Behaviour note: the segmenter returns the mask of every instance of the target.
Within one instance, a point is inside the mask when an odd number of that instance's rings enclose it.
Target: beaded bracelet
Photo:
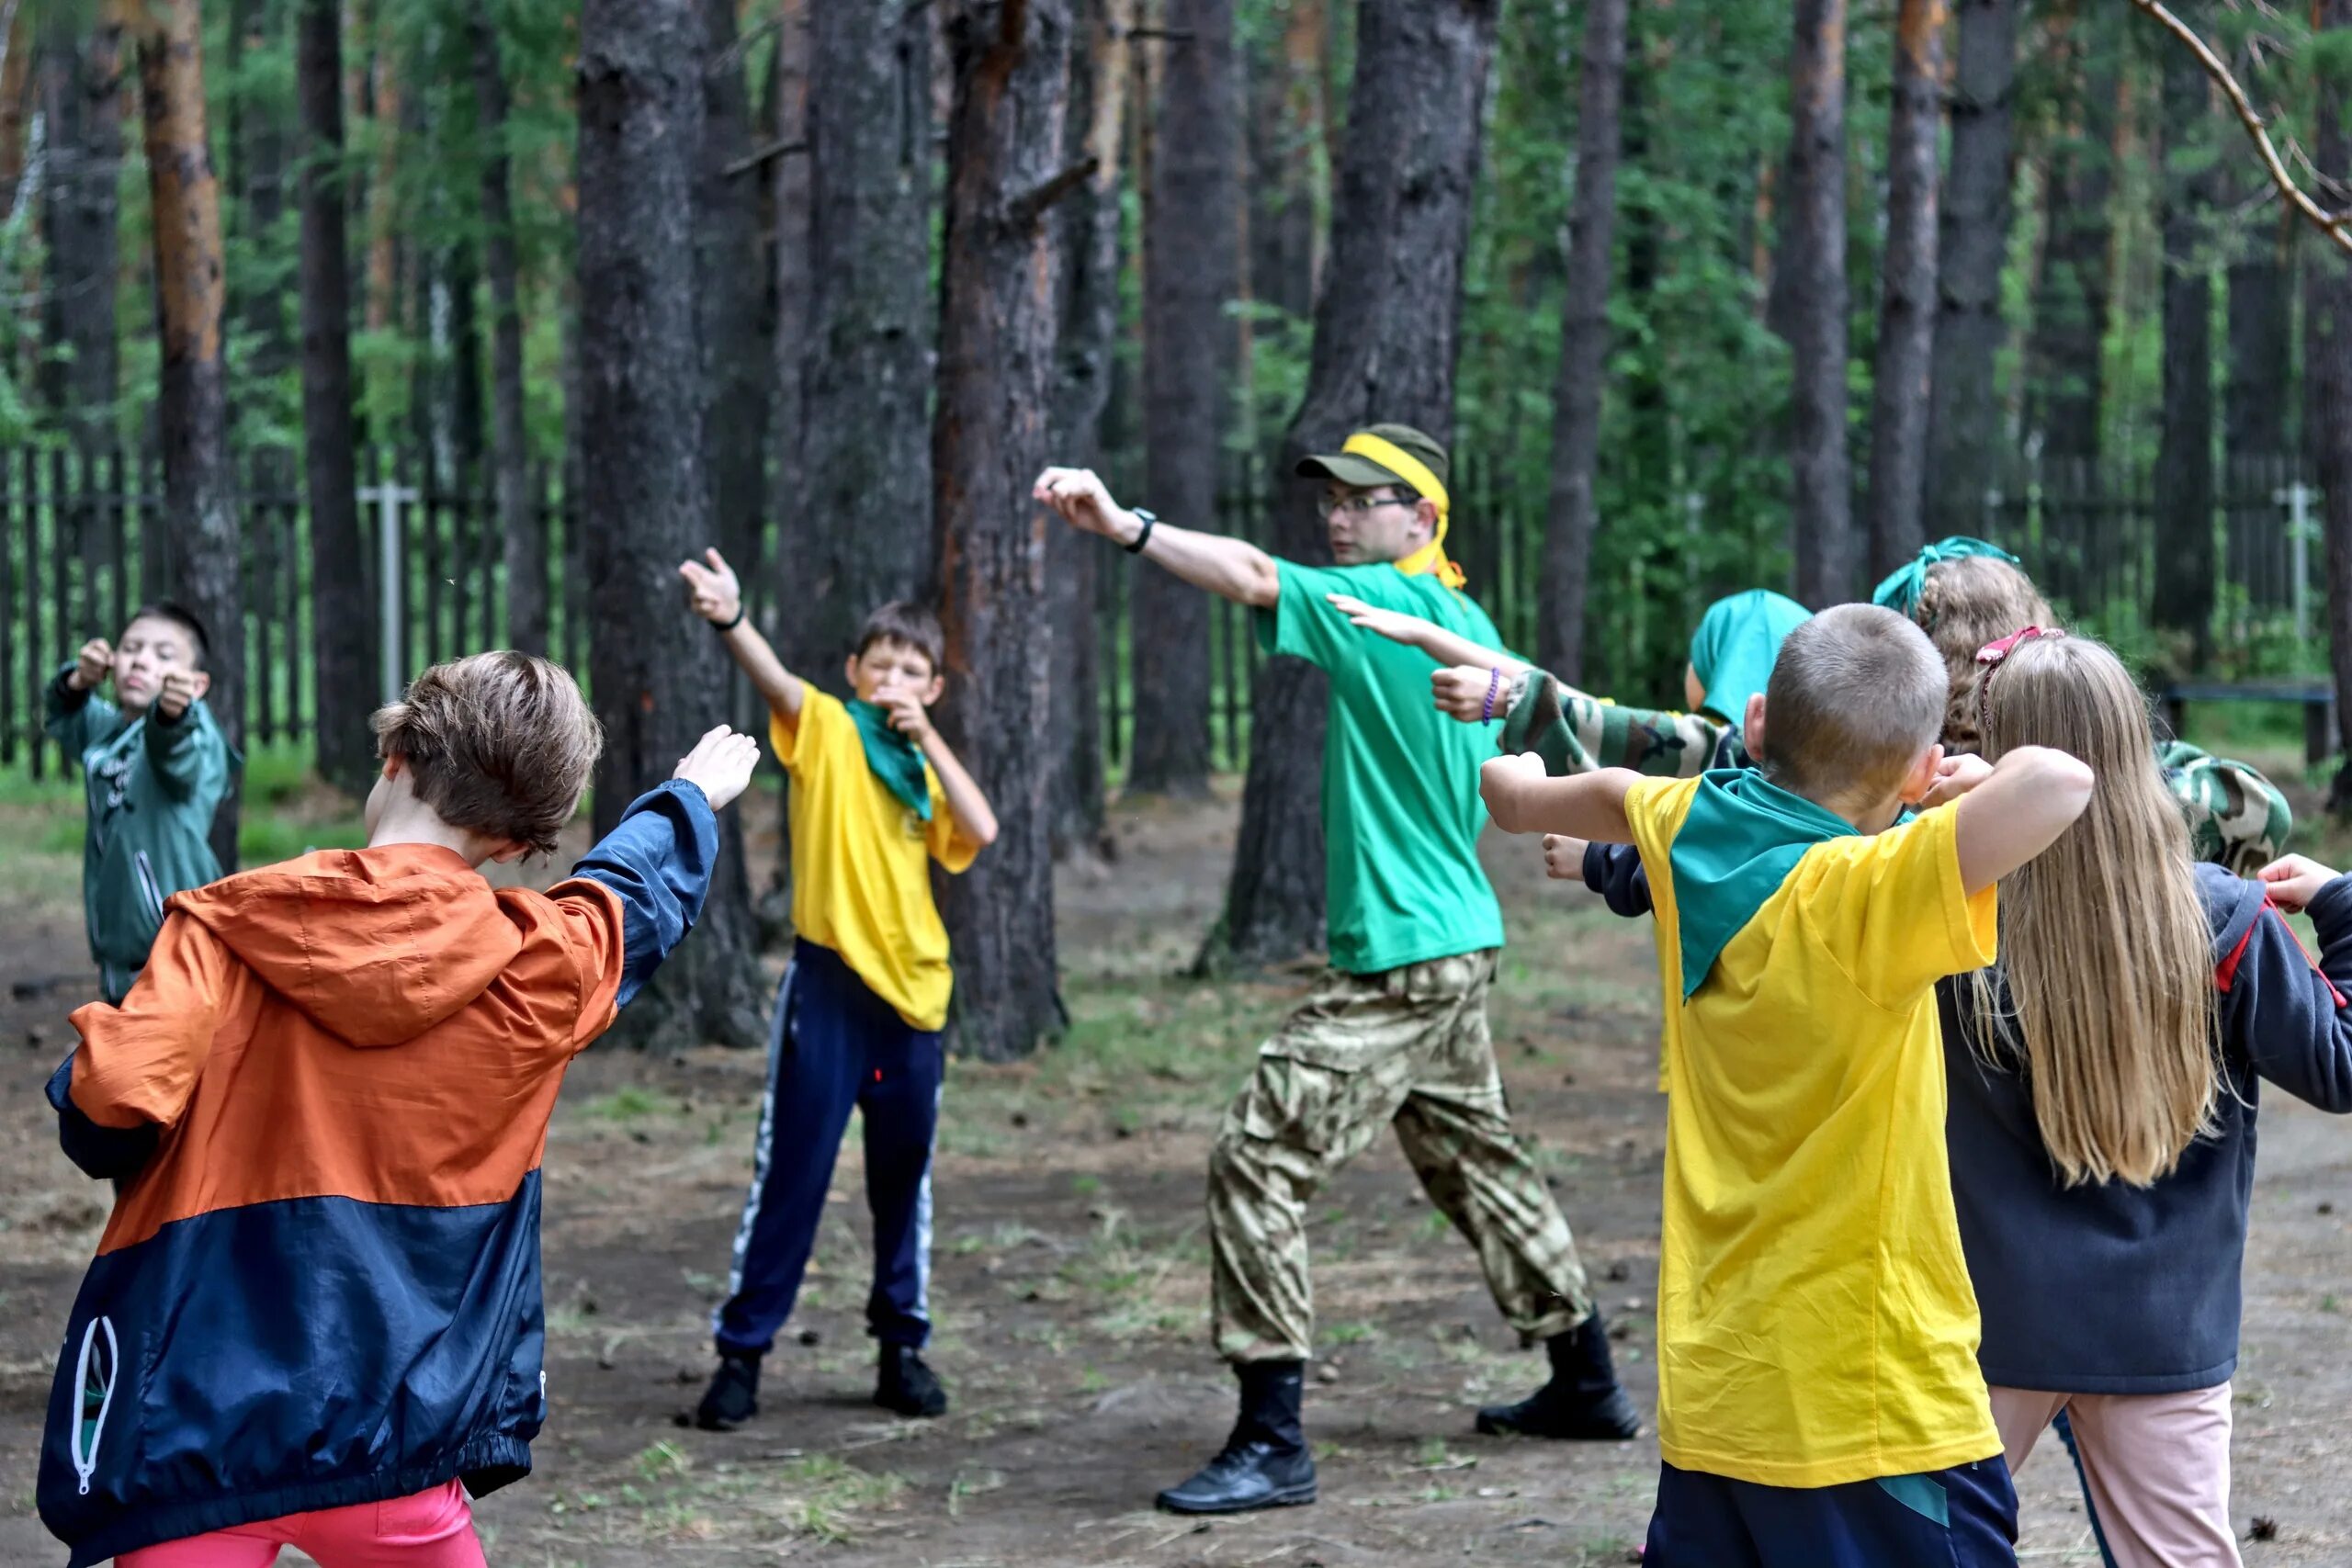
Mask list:
[[[1498,692],[1500,673],[1499,667],[1490,671],[1490,680],[1482,708],[1482,721],[1490,728],[1493,721],[1495,702]]]

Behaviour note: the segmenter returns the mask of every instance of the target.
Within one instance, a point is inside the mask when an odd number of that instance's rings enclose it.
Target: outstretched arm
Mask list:
[[[1510,833],[1539,832],[1611,843],[1631,843],[1633,836],[1624,806],[1627,792],[1642,776],[1628,769],[1612,768],[1563,777],[1548,777],[1543,759],[1532,753],[1490,760],[1481,767],[1481,794],[1497,826]]]
[[[1526,667],[1498,650],[1490,649],[1421,617],[1404,612],[1377,608],[1348,593],[1327,593],[1327,600],[1357,626],[1408,647],[1419,649],[1444,666],[1470,666],[1483,672],[1499,672],[1507,682]]]
[[[1963,888],[1972,897],[2032,860],[2059,838],[2086,809],[2096,779],[2089,766],[2069,754],[2051,748],[2021,747],[2006,753],[1981,782],[1969,788],[1957,807],[1956,841]]]
[[[786,670],[763,635],[744,615],[739,578],[717,549],[708,548],[702,562],[684,561],[678,570],[687,584],[691,608],[716,626],[732,626],[721,634],[728,649],[774,713],[788,722],[797,722],[804,694],[804,682]]]
[[[1280,598],[1280,580],[1273,558],[1248,541],[1187,529],[1163,522],[1155,524],[1141,554],[1183,581],[1250,607],[1272,608]],[[1057,513],[1074,527],[1109,538],[1123,547],[1133,545],[1145,528],[1140,519],[1114,501],[1101,479],[1090,468],[1047,468],[1033,486],[1033,498]]]

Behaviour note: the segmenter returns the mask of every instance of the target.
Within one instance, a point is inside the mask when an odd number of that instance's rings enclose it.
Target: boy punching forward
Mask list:
[[[797,947],[776,1003],[768,1083],[757,1134],[753,1178],[736,1235],[729,1299],[714,1316],[719,1365],[695,1416],[703,1428],[727,1430],[755,1415],[761,1360],[791,1312],[821,1222],[835,1161],[852,1109],[862,1111],[876,1266],[866,1318],[880,1348],[876,1404],[905,1416],[936,1416],[946,1410],[947,1395],[920,1353],[930,1335],[931,1168],[944,1073],[943,1031],[953,989],[948,939],[932,894],[928,861],[960,874],[995,837],[998,825],[983,795],[929,720],[944,689],[942,630],[930,612],[905,603],[884,604],[869,616],[844,671],[856,698],[846,705],[788,671],[746,614],[736,575],[715,549],[703,561],[681,563],[694,611],[710,622],[771,709],[771,742],[791,778],[789,829]]]
[[[1261,1052],[1251,1078],[1227,1112],[1211,1151],[1208,1194],[1215,1345],[1238,1374],[1240,1413],[1224,1449],[1193,1478],[1159,1495],[1159,1506],[1176,1513],[1232,1512],[1314,1501],[1317,1477],[1301,1427],[1302,1375],[1313,1329],[1306,1233],[1308,1200],[1328,1178],[1391,1126],[1431,1199],[1472,1246],[1498,1307],[1525,1339],[1545,1342],[1553,1376],[1532,1398],[1478,1412],[1481,1432],[1606,1440],[1634,1436],[1639,1417],[1615,1381],[1603,1326],[1566,1224],[1512,1128],[1487,1027],[1487,997],[1504,935],[1500,909],[1477,862],[1479,732],[1442,718],[1427,696],[1435,662],[1424,652],[1360,632],[1329,600],[1333,593],[1427,618],[1482,647],[1500,641],[1442,548],[1449,512],[1444,449],[1411,427],[1384,423],[1351,435],[1340,453],[1303,459],[1298,473],[1325,481],[1324,512],[1337,567],[1320,570],[1272,558],[1248,542],[1173,526],[1118,505],[1091,470],[1047,468],[1035,492],[1075,526],[1107,537],[1191,583],[1252,607],[1261,649],[1310,660],[1331,676],[1321,805],[1327,839],[1329,971]]]
[[[207,630],[191,611],[165,600],[139,609],[115,643],[93,637],[53,679],[45,693],[46,732],[74,756],[84,769],[88,814],[84,871],[86,929],[105,1001],[119,1004],[147,961],[171,895],[212,882],[222,874],[208,836],[237,760],[203,700],[209,684]],[[113,701],[96,694],[111,681]]]

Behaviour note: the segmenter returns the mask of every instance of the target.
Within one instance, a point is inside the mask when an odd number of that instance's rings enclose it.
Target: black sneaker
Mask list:
[[[943,1416],[948,1408],[948,1397],[943,1386],[914,1348],[903,1345],[885,1345],[881,1350],[877,1385],[873,1398],[875,1404],[903,1416],[926,1418]]]
[[[1236,1367],[1241,1391],[1238,1421],[1223,1450],[1192,1478],[1158,1495],[1157,1505],[1167,1511],[1186,1515],[1238,1513],[1271,1507],[1311,1504],[1317,1499],[1317,1478],[1312,1458],[1304,1438],[1301,1413],[1303,1393],[1302,1362],[1248,1362]]]
[[[1552,1337],[1545,1344],[1553,1371],[1552,1378],[1531,1396],[1514,1404],[1485,1407],[1476,1414],[1476,1428],[1480,1434],[1521,1436],[1563,1440],[1623,1440],[1638,1435],[1641,1425],[1639,1413],[1616,1382],[1609,1352],[1605,1324],[1597,1311],[1576,1329]]]
[[[696,1409],[694,1425],[708,1431],[730,1431],[757,1414],[757,1397],[761,1361],[758,1356],[725,1354]]]

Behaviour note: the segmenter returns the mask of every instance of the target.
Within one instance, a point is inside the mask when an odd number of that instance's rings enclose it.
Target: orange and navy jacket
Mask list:
[[[141,1547],[292,1513],[390,1499],[460,1479],[477,1495],[524,1476],[546,1410],[539,1246],[540,1174],[547,1129],[566,1066],[605,1029],[698,917],[718,847],[716,820],[699,787],[674,781],[643,796],[564,881],[547,893],[493,888],[453,851],[414,844],[316,853],[173,897],[145,974],[119,1008],[92,1004],[72,1017],[82,1041],[49,1086],[66,1152],[91,1175],[118,1179],[117,1203],[70,1316],[51,1401],[38,1485],[40,1513],[80,1568]]]

